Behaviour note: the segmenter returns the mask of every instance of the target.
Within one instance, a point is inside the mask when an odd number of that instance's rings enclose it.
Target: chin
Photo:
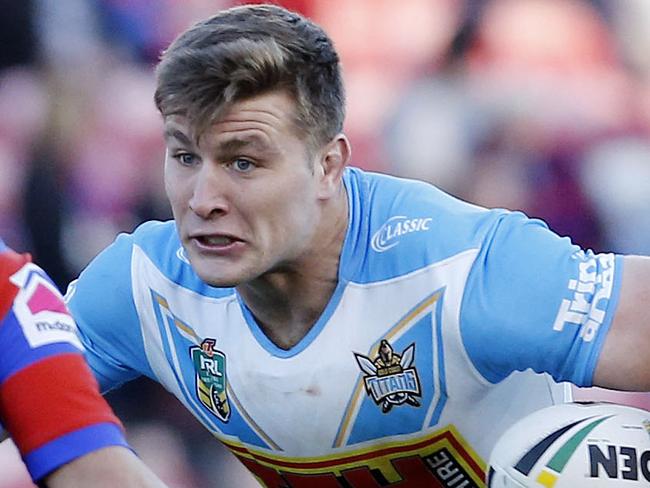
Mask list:
[[[196,273],[204,282],[213,287],[226,288],[234,287],[240,284],[243,280],[235,276],[231,276],[222,274],[199,272]]]
[[[245,270],[230,269],[226,269],[222,266],[218,267],[214,266],[215,269],[207,269],[204,267],[200,270],[194,268],[197,275],[206,283],[214,287],[224,288],[235,287],[251,280],[255,278],[256,276],[246,272]]]
[[[196,274],[202,281],[211,286],[220,288],[233,287],[237,286],[242,281],[238,273],[228,272],[224,272],[223,267],[205,265],[207,263],[201,263],[201,260],[190,259],[191,265]]]
[[[246,262],[242,259],[236,261],[206,258],[200,255],[196,256],[188,252],[188,257],[192,267],[200,279],[211,286],[221,288],[231,288],[253,280],[259,277],[258,266],[253,266],[251,262]]]

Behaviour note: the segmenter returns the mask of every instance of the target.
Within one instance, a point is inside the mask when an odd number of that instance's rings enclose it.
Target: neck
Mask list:
[[[322,219],[306,251],[295,260],[265,274],[250,282],[238,286],[237,290],[269,339],[282,349],[289,349],[299,342],[312,328],[325,309],[337,285],[340,256],[348,225],[348,208],[346,190],[342,187],[339,196],[326,204],[321,213]]]

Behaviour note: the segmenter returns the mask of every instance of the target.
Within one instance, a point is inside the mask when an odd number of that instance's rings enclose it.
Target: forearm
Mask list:
[[[164,484],[131,451],[123,447],[108,447],[91,453],[75,460],[57,470],[45,479],[44,486],[51,488],[86,488],[90,486],[94,488],[112,488],[116,487],[127,488],[165,488]]]
[[[628,256],[624,260],[624,267],[619,301],[615,316],[605,342],[594,376],[594,385],[606,388],[634,391],[650,391],[650,257]]]

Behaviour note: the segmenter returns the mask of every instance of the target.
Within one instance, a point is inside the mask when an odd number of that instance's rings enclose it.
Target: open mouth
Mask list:
[[[190,237],[190,238],[197,250],[210,253],[215,253],[219,254],[226,253],[228,254],[240,249],[244,241],[234,236],[221,234],[196,234]]]
[[[207,246],[214,247],[222,247],[227,246],[235,242],[237,240],[227,236],[197,236],[196,238],[200,244]]]

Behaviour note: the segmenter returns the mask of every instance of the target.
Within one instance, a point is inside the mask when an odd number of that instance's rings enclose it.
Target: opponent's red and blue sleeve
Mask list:
[[[98,386],[83,357],[83,348],[76,335],[76,327],[63,302],[62,296],[44,272],[30,261],[28,257],[9,250],[0,239],[0,421],[12,436],[32,477],[36,481],[63,465],[81,456],[101,448],[111,446],[127,446],[120,423],[98,391]]]

